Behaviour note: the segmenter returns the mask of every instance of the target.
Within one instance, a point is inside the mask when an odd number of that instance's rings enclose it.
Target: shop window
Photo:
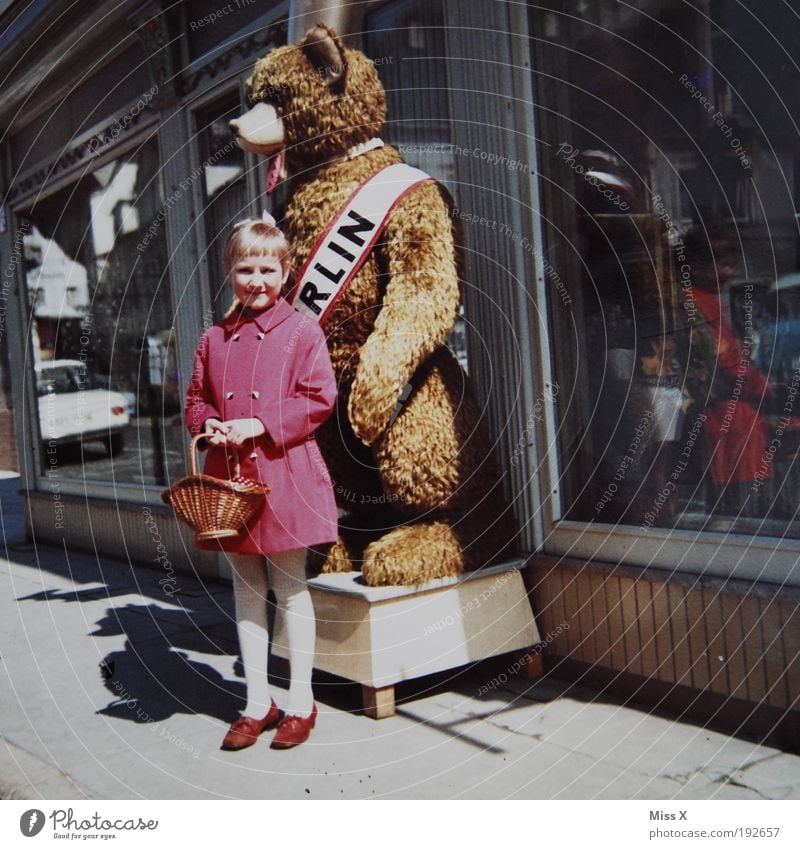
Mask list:
[[[31,298],[31,346],[38,400],[39,432],[44,468],[47,475],[86,480],[163,484],[167,477],[164,469],[182,466],[182,431],[175,351],[164,222],[167,213],[158,190],[159,155],[156,140],[147,141],[131,154],[113,160],[64,189],[41,200],[23,214],[27,285]]]
[[[230,121],[243,113],[238,94],[232,94],[209,108],[195,113],[195,123],[204,175],[202,183],[203,199],[202,223],[205,237],[207,266],[209,272],[215,321],[221,319],[231,304],[230,286],[225,283],[222,258],[225,241],[234,223],[251,215],[245,175],[245,154],[234,141],[229,125]]]
[[[655,527],[799,537],[800,488],[800,272],[797,209],[800,148],[795,122],[800,102],[798,71],[791,57],[800,34],[800,1],[748,7],[733,0],[649,0],[635,5],[552,0],[529,5],[540,133],[545,262],[549,283],[562,476],[561,519],[635,527],[643,535]],[[569,310],[559,292],[569,294]]]

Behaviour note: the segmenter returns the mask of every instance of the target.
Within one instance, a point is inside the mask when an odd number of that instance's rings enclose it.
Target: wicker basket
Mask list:
[[[212,434],[200,434],[192,439],[190,449],[191,474],[179,480],[161,494],[162,500],[173,507],[177,515],[195,530],[197,540],[212,540],[238,535],[242,528],[264,504],[271,487],[251,481],[225,480],[197,473],[197,444],[199,440]],[[240,472],[238,459],[234,471],[237,478]]]

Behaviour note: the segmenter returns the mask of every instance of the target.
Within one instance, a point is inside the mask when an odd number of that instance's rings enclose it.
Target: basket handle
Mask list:
[[[214,435],[213,431],[206,433],[201,433],[193,437],[190,444],[190,467],[192,475],[198,475],[198,450],[197,446],[200,440]],[[236,462],[234,468],[234,476],[239,476],[241,471],[239,457],[237,452]]]

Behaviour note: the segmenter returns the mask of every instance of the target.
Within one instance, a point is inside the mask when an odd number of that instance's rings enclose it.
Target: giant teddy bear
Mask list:
[[[477,568],[499,558],[515,535],[482,416],[467,378],[445,343],[456,321],[460,297],[458,268],[451,202],[441,186],[429,180],[416,186],[392,209],[380,238],[323,324],[340,392],[336,414],[318,431],[317,438],[333,478],[338,504],[348,512],[340,522],[340,539],[324,554],[323,571],[360,570],[369,585],[415,584]],[[281,178],[291,175],[289,199],[282,224],[294,248],[294,269],[302,267],[317,241],[358,186],[377,171],[403,160],[397,150],[378,139],[386,117],[385,94],[372,62],[360,51],[346,48],[333,31],[319,23],[297,44],[277,48],[258,62],[248,84],[253,108],[230,124],[241,147],[269,158],[267,191]],[[399,396],[406,395],[404,406],[398,407]]]

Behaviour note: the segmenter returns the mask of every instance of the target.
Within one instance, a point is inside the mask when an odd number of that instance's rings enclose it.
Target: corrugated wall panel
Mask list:
[[[655,570],[588,562],[564,561],[537,555],[531,560],[530,577],[535,612],[543,626],[543,633],[565,621],[571,626],[549,645],[548,655],[634,675],[785,709],[798,707],[800,692],[800,591],[790,588],[717,579],[697,579]]]
[[[785,675],[785,690],[786,706],[796,708],[800,707],[800,607],[791,607],[787,605],[782,605],[787,625],[782,631],[784,657],[788,660]]]
[[[145,505],[128,505],[97,499],[84,499],[72,496],[60,495],[59,522],[54,521],[53,497],[49,494],[32,492],[27,494],[27,505],[36,530],[36,541],[88,552],[114,551],[116,559],[150,565],[154,569],[163,568],[168,577],[170,566],[177,575],[181,572],[215,578],[221,575],[216,555],[194,549],[191,532],[170,513],[164,512],[157,505],[150,508],[152,521],[146,521]],[[162,558],[165,550],[169,564]],[[159,543],[164,546],[164,552],[157,547]],[[162,555],[161,563],[155,562]]]
[[[536,265],[529,251],[538,240],[534,231],[536,191],[533,98],[525,10],[510,4],[492,4],[488,27],[486,4],[472,0],[446,1],[448,73],[454,144],[465,152],[456,157],[456,176],[463,213],[478,220],[464,220],[464,237],[468,250],[465,297],[467,317],[472,326],[470,357],[480,396],[486,401],[491,428],[498,441],[497,453],[507,474],[506,491],[515,501],[515,512],[523,529],[520,541],[529,551],[540,545],[543,533],[537,472],[542,452],[542,424],[533,417],[543,393],[541,362],[536,352],[539,338],[546,330],[545,316],[536,312]]]
[[[671,632],[670,611],[667,588],[663,583],[653,587],[652,596],[653,606],[652,606],[656,629],[655,636],[655,645],[656,665],[652,676],[664,682],[675,681],[675,665]]]

